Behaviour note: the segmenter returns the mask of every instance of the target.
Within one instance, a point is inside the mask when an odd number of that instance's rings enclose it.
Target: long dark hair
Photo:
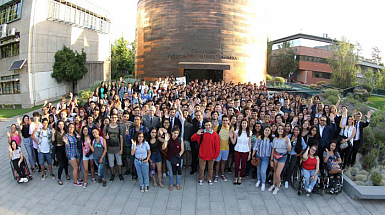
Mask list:
[[[272,131],[271,127],[267,126],[263,129],[263,131],[261,135],[261,137],[262,141],[265,137],[265,134],[264,133],[265,129],[268,129],[266,128],[270,129],[270,133],[268,137],[271,143],[273,141],[272,132]]]
[[[292,136],[294,136],[294,129],[298,128],[299,132],[295,141],[296,141],[295,150],[296,153],[299,154],[301,153],[302,149],[302,133],[301,129],[299,125],[296,125],[293,129]]]
[[[250,131],[249,124],[247,120],[248,119],[243,118],[245,119],[242,119],[238,129],[238,137],[241,136],[243,130],[242,129],[242,122],[246,121],[245,122],[247,123],[246,132],[248,138],[250,135]]]
[[[84,131],[85,127],[86,128],[88,132],[88,136],[89,136],[91,140],[91,136],[90,133],[88,129],[88,127],[84,126],[81,128],[81,142],[84,147],[85,138]]]
[[[155,139],[157,139],[158,134],[158,130],[157,127],[151,127],[149,130],[147,137],[147,142],[150,143],[151,137],[151,133],[154,129],[156,131],[156,135]]]

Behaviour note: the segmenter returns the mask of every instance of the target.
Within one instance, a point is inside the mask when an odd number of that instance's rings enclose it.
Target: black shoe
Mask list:
[[[115,176],[116,175],[112,174],[110,180],[111,182],[114,181]]]
[[[40,167],[38,171],[40,173],[42,171]]]
[[[132,180],[133,182],[137,182],[137,177],[136,176],[132,176]]]
[[[190,171],[190,175],[192,175],[197,171],[192,170]]]
[[[122,175],[123,174],[119,174],[119,177],[120,181],[124,181],[124,179]]]
[[[130,173],[130,171],[128,170],[126,170],[125,175],[129,175]]]
[[[232,172],[231,168],[227,168],[228,172],[228,173],[232,173]]]
[[[100,177],[98,177],[98,183],[102,183],[102,178]]]
[[[102,186],[105,187],[106,187],[106,181],[103,181]]]

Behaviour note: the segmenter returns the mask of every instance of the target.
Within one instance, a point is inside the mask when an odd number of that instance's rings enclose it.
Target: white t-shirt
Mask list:
[[[47,131],[49,130],[42,130],[42,141],[40,145],[39,146],[41,152],[44,153],[49,153],[50,151],[50,144],[49,146]]]
[[[33,121],[30,125],[29,130],[29,134],[32,135],[36,127],[35,123]],[[36,150],[38,148],[38,144],[36,143],[34,142],[36,141],[31,141],[33,142],[33,146]],[[39,122],[38,129],[41,129],[42,127],[42,123]]]
[[[237,144],[235,146],[234,150],[238,152],[250,152],[249,143],[249,141],[252,135],[251,130],[249,133],[249,138],[247,135],[246,131],[242,131],[241,135],[237,137]],[[238,134],[238,130],[236,130],[235,133]]]

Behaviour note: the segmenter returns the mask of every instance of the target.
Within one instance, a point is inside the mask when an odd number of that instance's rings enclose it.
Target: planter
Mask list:
[[[385,186],[360,186],[358,185],[348,177],[344,174],[343,175],[344,182],[343,186],[343,190],[346,194],[352,198],[361,199],[385,199]]]

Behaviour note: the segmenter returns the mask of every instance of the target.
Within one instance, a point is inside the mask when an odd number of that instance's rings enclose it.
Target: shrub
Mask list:
[[[319,81],[315,84],[318,86],[326,85],[328,83],[325,81]]]
[[[89,90],[83,90],[85,91],[81,91],[80,94],[80,98],[82,101],[86,101],[87,100],[91,97],[92,97],[93,91]]]
[[[285,83],[285,79],[281,77],[276,77],[275,76],[274,81],[282,83]]]
[[[382,175],[378,172],[373,172],[373,173],[370,178],[370,179],[373,183],[374,186],[379,186],[382,180]]]
[[[368,93],[371,94],[373,90],[373,87],[370,85],[366,83],[362,84],[362,87],[367,90]]]
[[[333,95],[331,96],[330,96],[326,99],[332,104],[336,104],[338,101],[338,97]]]
[[[356,175],[355,178],[358,182],[359,181],[365,182],[367,179],[368,178],[367,175],[366,175],[358,174],[360,175]]]
[[[365,170],[361,170],[358,172],[361,176],[362,175],[368,176],[369,174],[369,172]]]
[[[378,149],[374,148],[374,149],[370,151],[371,152],[367,154],[363,157],[362,162],[364,167],[366,167],[366,169],[370,169],[375,166],[376,161],[379,155],[379,153]]]
[[[333,89],[326,89],[324,93],[324,97],[327,99],[331,96],[339,97],[337,96],[340,94],[339,90]]]
[[[272,81],[273,79],[270,75],[266,75],[266,81]]]

